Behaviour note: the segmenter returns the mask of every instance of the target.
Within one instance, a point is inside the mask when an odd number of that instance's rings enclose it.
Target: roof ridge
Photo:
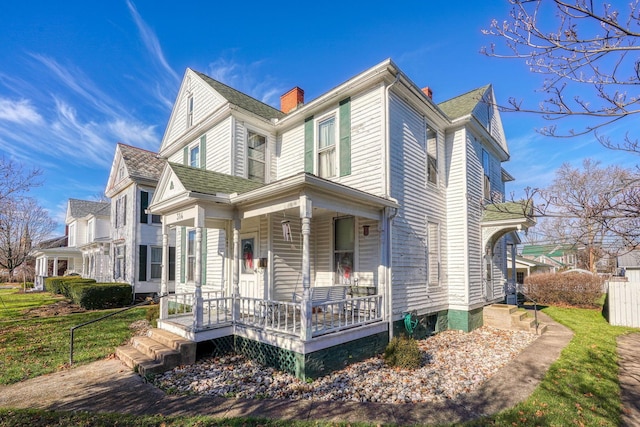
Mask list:
[[[157,155],[159,153],[157,152],[146,149],[138,147],[132,145],[119,142],[117,142],[117,146],[118,145],[142,151],[148,152],[148,153]]]

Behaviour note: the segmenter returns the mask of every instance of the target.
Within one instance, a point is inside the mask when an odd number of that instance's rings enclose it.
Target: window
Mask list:
[[[125,261],[125,255],[126,249],[124,245],[119,245],[115,247],[114,256],[114,279],[119,280],[126,280]]]
[[[524,282],[524,272],[516,272],[516,280],[518,284],[523,284]]]
[[[441,263],[440,256],[440,228],[438,223],[428,222],[428,286],[438,286],[440,283],[440,267]]]
[[[427,129],[427,181],[432,184],[437,185],[438,183],[438,176],[437,147],[437,136],[436,132],[430,129]]]
[[[200,164],[199,154],[200,152],[199,145],[197,145],[189,149],[189,165],[192,167],[198,168]]]
[[[326,178],[334,177],[336,172],[335,125],[335,116],[319,122],[318,128],[318,167],[317,172],[319,177]]]
[[[69,224],[68,233],[68,246],[71,247],[75,247],[76,245],[75,227],[75,223],[70,225]]]
[[[344,217],[334,219],[334,271],[336,279],[336,284],[343,285],[351,285],[354,265],[355,237],[355,221],[354,217]]]
[[[193,95],[190,94],[187,99],[187,127],[191,127],[193,124],[193,120],[194,104]]]
[[[195,277],[195,240],[196,230],[189,230],[187,236],[187,281],[194,281]]]
[[[148,223],[148,218],[149,216],[146,211],[148,207],[150,199],[152,198],[153,193],[145,191],[140,191],[140,215],[139,217],[140,223]],[[161,224],[161,219],[160,215],[151,214],[151,224]]]
[[[266,137],[249,131],[247,141],[247,151],[248,171],[247,175],[248,179],[261,182],[265,182],[265,161]]]
[[[150,279],[160,279],[162,272],[162,247],[155,247],[151,246],[150,267]]]
[[[484,198],[489,200],[491,197],[490,169],[490,161],[488,152],[483,149],[482,152],[482,163],[484,176],[483,177],[483,184]]]
[[[126,194],[116,200],[116,207],[115,224],[115,228],[119,228],[126,225]]]

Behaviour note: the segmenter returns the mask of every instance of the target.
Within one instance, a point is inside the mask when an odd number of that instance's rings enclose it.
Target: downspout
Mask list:
[[[387,223],[386,256],[386,268],[385,275],[386,281],[387,307],[389,342],[393,337],[393,295],[392,272],[392,223],[398,211],[397,208],[386,218]],[[385,178],[384,187],[384,194],[386,198],[391,198],[391,178],[390,137],[391,133],[390,128],[390,98],[389,100],[390,89],[400,80],[400,73],[396,71],[395,80],[385,88],[384,111],[385,138],[384,145]]]

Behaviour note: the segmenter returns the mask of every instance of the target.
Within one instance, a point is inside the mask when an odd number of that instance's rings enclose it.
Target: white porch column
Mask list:
[[[161,283],[160,293],[162,297],[168,294],[169,263],[169,244],[168,227],[166,224],[166,220],[163,216],[162,221],[162,260]],[[166,319],[168,316],[168,303],[167,298],[160,298],[160,319]]]
[[[194,319],[194,327],[196,331],[202,329],[203,321],[203,309],[202,286],[201,280],[202,278],[202,240],[204,221],[204,209],[198,205],[196,208],[195,223],[196,228],[195,241],[195,269],[194,274],[195,296]]]
[[[53,274],[51,275],[56,276],[58,275],[58,257],[54,257],[53,266]]]
[[[311,229],[312,203],[305,194],[300,197],[300,209],[302,241],[302,281],[303,289],[301,307],[301,339],[306,342],[312,338],[312,306],[310,286],[310,239]]]
[[[240,294],[239,281],[241,252],[240,247],[240,231],[241,223],[240,219],[236,217],[232,222],[233,231],[233,254],[232,285],[233,309],[232,313],[234,322],[239,321],[240,311]]]
[[[517,277],[516,258],[517,254],[516,247],[515,243],[511,245],[511,252],[512,266],[511,264],[512,272],[512,279],[514,284],[517,288]]]
[[[49,260],[48,256],[45,256],[44,259],[44,268],[43,275],[44,277],[48,277],[48,273],[49,269],[48,264],[49,266]]]

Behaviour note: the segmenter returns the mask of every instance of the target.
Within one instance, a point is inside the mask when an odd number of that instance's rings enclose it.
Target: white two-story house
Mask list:
[[[159,215],[150,214],[147,209],[166,161],[158,157],[156,153],[121,143],[117,143],[105,193],[111,200],[111,213],[110,236],[112,243],[111,263],[112,267],[110,274],[114,281],[132,284],[133,294],[138,298],[160,293],[162,249],[161,219]],[[175,247],[172,243],[168,247],[170,263],[168,267],[168,280],[169,291],[173,291],[173,279],[174,273]]]
[[[482,307],[505,298],[507,245],[505,237],[533,224],[523,209],[503,202],[505,183],[513,178],[501,167],[510,155],[490,84],[440,104],[434,103],[430,90],[418,86],[388,59],[306,103],[303,90],[297,87],[282,96],[280,111],[191,69],[186,71],[158,154],[167,161],[148,209],[162,221],[162,294],[170,292],[171,245],[175,243],[175,296],[162,298],[160,327],[196,341],[211,341],[217,347],[233,346],[235,350],[301,376],[314,376],[382,351],[391,337],[407,328],[406,318],[420,321],[411,332],[422,335],[449,328],[468,331],[482,324]]]
[[[44,281],[46,277],[68,274],[77,274],[83,277],[94,279],[99,282],[111,282],[110,267],[110,203],[73,199],[69,199],[65,219],[67,242],[66,246],[38,250],[34,251],[35,263],[35,287],[43,290]]]

